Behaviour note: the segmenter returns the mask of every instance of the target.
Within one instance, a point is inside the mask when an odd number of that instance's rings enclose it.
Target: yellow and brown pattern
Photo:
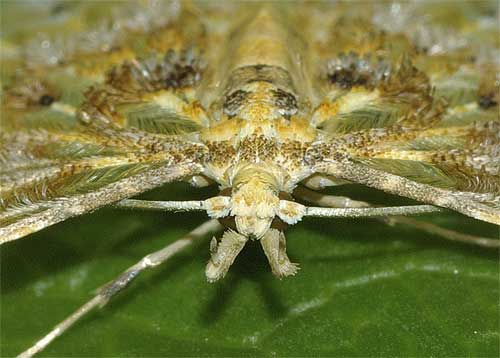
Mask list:
[[[25,27],[9,21],[9,15],[32,16],[33,8],[2,2],[5,21],[2,42],[2,109],[0,161],[0,243],[13,240],[63,220],[130,197],[171,181],[202,177],[219,185],[227,207],[212,217],[230,216],[233,226],[243,237],[276,241],[285,239],[273,231],[277,219],[293,224],[301,218],[300,208],[283,202],[282,197],[292,200],[296,187],[319,175],[326,181],[358,183],[453,210],[489,223],[500,224],[500,198],[499,39],[495,20],[498,12],[494,2],[450,2],[448,11],[429,2],[393,7],[384,3],[365,4],[355,8],[346,3],[229,4],[141,2],[64,2],[53,6],[45,2],[35,6],[39,14]],[[294,274],[294,266],[284,273],[273,267],[278,276]],[[226,272],[219,272],[209,280],[216,280]]]

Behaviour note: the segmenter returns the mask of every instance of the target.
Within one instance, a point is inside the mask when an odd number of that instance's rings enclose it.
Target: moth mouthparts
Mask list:
[[[291,263],[286,254],[286,244],[283,232],[271,226],[277,219],[289,224],[294,224],[300,220],[305,213],[305,207],[292,201],[280,199],[284,198],[293,200],[290,194],[282,190],[283,186],[279,169],[275,167],[254,164],[244,166],[235,171],[231,181],[232,187],[230,191],[231,196],[220,196],[208,200],[210,209],[206,211],[212,213],[212,217],[222,218],[214,214],[214,210],[219,213],[227,213],[233,220],[222,219],[224,224],[229,224],[231,228],[226,231],[219,242],[212,240],[211,245],[211,257],[206,269],[206,274],[208,282],[214,282],[225,276],[233,262],[248,240],[259,240],[267,257],[273,273],[280,278],[295,274],[297,270],[297,265]],[[224,193],[230,192],[226,189]],[[232,227],[236,228],[235,232]]]
[[[238,255],[244,247],[249,237],[232,230],[228,229],[223,235],[219,242],[214,237],[210,244],[210,250],[211,256],[205,271],[207,281],[213,283],[223,278],[227,273]],[[270,265],[272,273],[279,278],[295,275],[299,269],[298,264],[290,262],[286,252],[286,239],[284,233],[278,229],[268,228],[261,237],[258,238]]]

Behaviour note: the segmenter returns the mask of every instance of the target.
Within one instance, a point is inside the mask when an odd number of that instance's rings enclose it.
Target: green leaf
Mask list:
[[[39,357],[84,356],[88,357],[173,356],[476,356],[499,357],[499,275],[498,252],[450,242],[404,226],[391,227],[374,220],[317,220],[304,220],[287,232],[289,256],[301,265],[301,271],[294,277],[280,281],[273,277],[259,243],[250,243],[238,258],[225,279],[217,284],[208,284],[204,277],[204,268],[209,256],[209,238],[200,241],[162,266],[143,274],[126,290],[110,301],[103,309],[95,311],[54,342]],[[21,240],[3,246],[1,252],[1,356],[12,356],[26,349],[56,324],[89,299],[95,289],[107,282],[145,255],[179,238],[204,220],[205,214],[171,214],[103,209],[92,214],[71,220]],[[498,236],[498,227],[453,214],[440,214],[424,218],[443,226],[469,233],[492,237]],[[191,190],[182,184],[147,196],[159,199],[194,199],[214,194],[205,190]],[[391,204],[396,200],[377,192],[348,188],[343,190],[356,197],[371,195],[372,201]]]

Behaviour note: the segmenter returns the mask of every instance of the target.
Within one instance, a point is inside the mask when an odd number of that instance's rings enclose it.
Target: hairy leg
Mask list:
[[[160,265],[179,252],[188,246],[195,240],[214,232],[220,231],[222,227],[217,220],[211,220],[204,223],[193,230],[184,237],[174,242],[162,249],[152,253],[144,257],[137,263],[129,268],[112,281],[101,288],[96,296],[90,300],[59,324],[50,332],[31,347],[17,356],[23,358],[32,357],[41,351],[46,347],[56,338],[66,331],[77,321],[96,307],[102,307],[108,302],[110,298],[123,289],[144,270],[150,268]]]
[[[378,218],[378,220],[390,225],[399,224],[408,225],[431,234],[439,236],[449,240],[456,241],[486,247],[496,248],[500,247],[500,240],[470,235],[447,229],[442,228],[434,224],[406,217],[397,216],[389,218]],[[352,200],[348,198],[318,193],[306,188],[300,187],[294,192],[294,196],[300,199],[320,206],[338,208],[354,208],[373,207],[373,205],[366,202]]]

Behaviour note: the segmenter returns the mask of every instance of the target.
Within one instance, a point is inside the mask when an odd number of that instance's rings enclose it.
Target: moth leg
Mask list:
[[[350,183],[349,181],[344,180],[331,177],[324,175],[319,174],[315,174],[308,178],[301,183],[308,188],[314,190],[320,190],[326,188],[326,187],[342,185]]]
[[[295,275],[299,269],[298,264],[290,262],[286,252],[286,239],[282,231],[274,229],[269,229],[264,236],[260,239],[261,245],[267,257],[272,270],[273,274],[279,278],[282,278],[288,276]]]
[[[48,334],[38,341],[30,348],[18,355],[18,358],[26,358],[31,357],[40,352],[49,345],[52,341],[70,328],[77,321],[96,307],[102,307],[108,302],[110,298],[123,289],[144,270],[150,268],[160,265],[179,252],[188,246],[195,240],[222,229],[222,227],[217,220],[209,220],[193,230],[184,237],[174,242],[163,248],[144,257],[137,263],[133,265],[112,281],[101,288],[96,296],[79,308],[72,314],[56,326]]]
[[[406,217],[392,217],[390,218],[381,218],[380,220],[390,225],[399,224],[407,225],[434,235],[437,235],[445,239],[489,248],[500,248],[500,240],[461,233],[457,231],[446,229],[434,224]]]
[[[410,226],[434,235],[437,235],[445,239],[471,244],[483,247],[497,248],[500,247],[500,240],[465,234],[452,230],[446,229],[434,224],[406,217],[397,216],[389,218],[377,218],[377,220],[389,225],[401,224]],[[294,192],[294,196],[300,199],[320,206],[331,207],[351,207],[356,208],[373,206],[372,204],[360,201],[352,201],[348,198],[322,194],[303,188],[297,188]]]
[[[366,165],[347,160],[336,161],[322,160],[312,168],[316,173],[338,177],[361,184],[393,194],[450,209],[471,217],[494,224],[500,225],[500,210],[497,205],[500,198],[495,190],[489,193],[467,192],[446,189],[435,187],[431,185],[417,182],[410,179],[386,172],[382,170],[374,169]],[[315,156],[321,155],[321,149],[319,154],[312,149],[308,155]],[[495,179],[491,179],[493,183]]]
[[[313,204],[324,207],[345,208],[363,208],[372,207],[373,205],[369,203],[362,201],[358,201],[342,196],[336,196],[323,194],[306,188],[299,185],[293,192],[293,196]]]

